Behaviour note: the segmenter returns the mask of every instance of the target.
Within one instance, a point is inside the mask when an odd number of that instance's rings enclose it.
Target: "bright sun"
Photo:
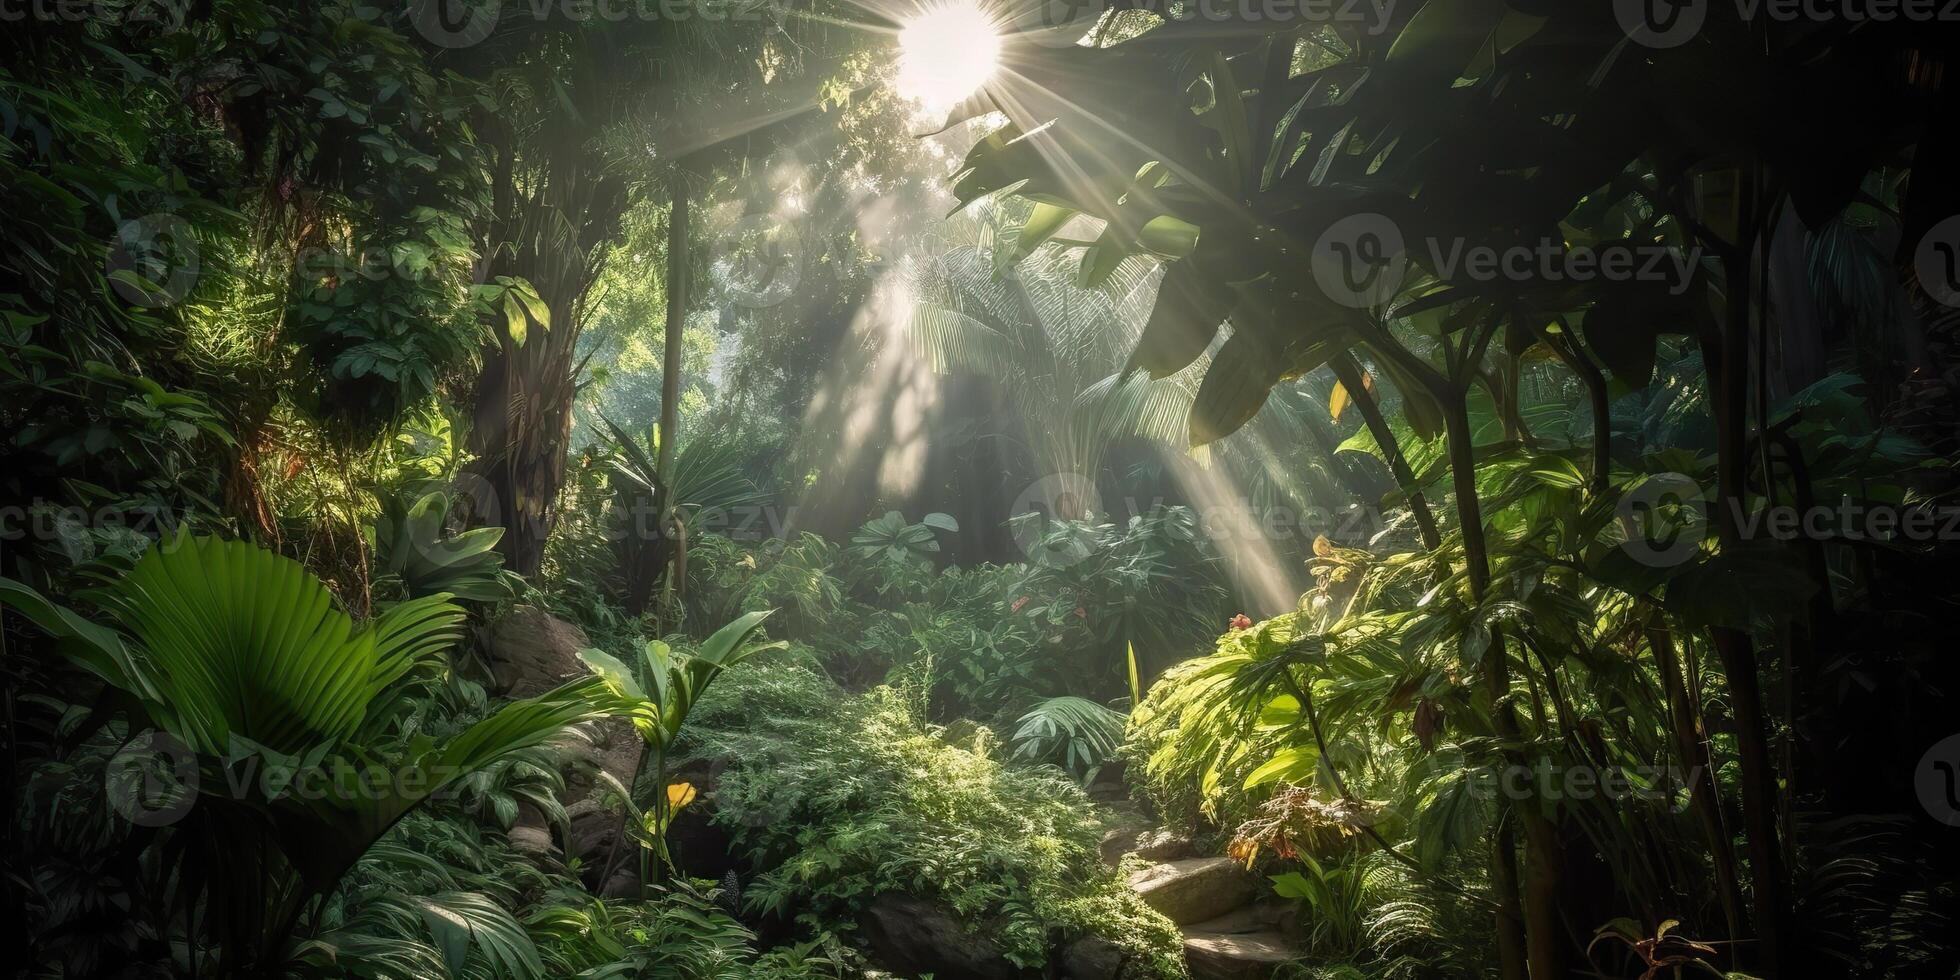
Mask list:
[[[951,108],[984,85],[997,69],[1001,41],[997,25],[970,0],[942,0],[926,7],[900,31],[899,92],[920,102],[926,109],[939,111]]]

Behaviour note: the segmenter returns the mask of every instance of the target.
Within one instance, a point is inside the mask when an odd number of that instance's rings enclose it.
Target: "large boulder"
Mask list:
[[[588,798],[568,804],[567,810],[570,826],[570,838],[565,849],[567,856],[579,859],[581,875],[588,888],[599,889],[605,884],[598,877],[605,872],[608,861],[617,853],[622,854],[625,863],[633,865],[637,842],[622,836],[622,820],[618,809],[601,807],[597,799]]]
[[[1068,944],[1061,953],[1061,976],[1070,980],[1139,980],[1156,976],[1147,963],[1140,958],[1127,953],[1113,942],[1103,937],[1091,935],[1081,937]]]
[[[1227,857],[1176,859],[1145,869],[1132,876],[1130,885],[1146,903],[1180,926],[1216,918],[1250,903],[1257,896],[1257,887],[1251,875],[1234,859]]]
[[[563,757],[571,766],[567,774],[566,800],[590,797],[610,788],[593,771],[604,771],[622,786],[631,787],[635,781],[646,742],[628,720],[616,717],[607,717],[585,724],[583,740],[568,740]]]
[[[609,786],[594,776],[594,770],[605,771],[622,786],[631,787],[645,743],[631,724],[619,718],[607,718],[587,725],[588,739],[575,745],[564,754],[566,789],[561,798],[565,801],[570,833],[564,851],[567,857],[579,859],[586,877],[598,875],[616,845],[630,852],[639,845],[631,839],[620,840],[622,813]],[[603,882],[588,880],[588,887],[602,887]]]
[[[563,869],[562,853],[555,840],[550,822],[536,806],[528,801],[519,801],[517,817],[507,832],[507,840],[513,848],[540,866],[554,871]]]
[[[580,628],[534,606],[522,605],[514,608],[495,623],[487,639],[487,651],[494,682],[498,690],[514,697],[528,697],[542,693],[587,672],[576,653],[592,644]]]
[[[944,905],[909,895],[888,892],[875,898],[865,912],[861,924],[866,941],[879,964],[906,977],[930,973],[936,980],[1019,980],[1039,976],[1036,972],[1022,970],[1006,959],[1000,947],[986,937],[971,932]]]

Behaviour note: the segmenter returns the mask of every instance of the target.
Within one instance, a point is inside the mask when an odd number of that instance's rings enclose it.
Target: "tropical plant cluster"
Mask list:
[[[583,4],[81,0],[0,13],[0,755],[0,903],[15,973],[38,977],[873,978],[914,975],[1193,977],[1951,977],[1960,966],[1960,742],[1952,639],[1960,374],[1960,76],[1947,25],[1732,4],[1405,0],[1299,19],[1209,3],[1072,5],[1067,19],[993,0],[904,5],[688,0],[593,18]],[[930,122],[897,54],[949,10],[998,64]],[[1236,903],[1179,917],[1155,882],[1190,871]]]

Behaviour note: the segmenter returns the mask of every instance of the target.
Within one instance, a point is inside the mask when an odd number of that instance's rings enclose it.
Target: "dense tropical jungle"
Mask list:
[[[1960,965],[1960,107],[1960,12],[1917,0],[77,0],[0,0],[0,717],[5,756],[0,974],[39,978],[1167,980],[1957,977]]]

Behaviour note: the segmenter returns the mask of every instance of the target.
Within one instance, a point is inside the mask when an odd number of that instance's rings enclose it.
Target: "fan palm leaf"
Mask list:
[[[401,737],[396,713],[401,689],[441,674],[446,650],[460,637],[464,613],[445,593],[405,602],[363,625],[337,608],[323,584],[294,561],[242,542],[182,534],[152,547],[125,576],[94,594],[108,623],[92,622],[15,581],[0,579],[0,599],[60,641],[71,659],[126,695],[137,716],[180,740],[197,760],[199,794],[169,848],[182,901],[202,904],[223,956],[236,969],[268,969],[295,951],[287,945],[299,920],[396,821],[430,796],[509,753],[541,743],[569,725],[621,707],[604,684],[590,678],[505,706],[440,744],[425,736]],[[227,777],[234,764],[254,756],[286,768],[238,783]],[[324,791],[307,792],[308,774],[329,777]],[[359,772],[358,787],[342,785],[344,776]]]

